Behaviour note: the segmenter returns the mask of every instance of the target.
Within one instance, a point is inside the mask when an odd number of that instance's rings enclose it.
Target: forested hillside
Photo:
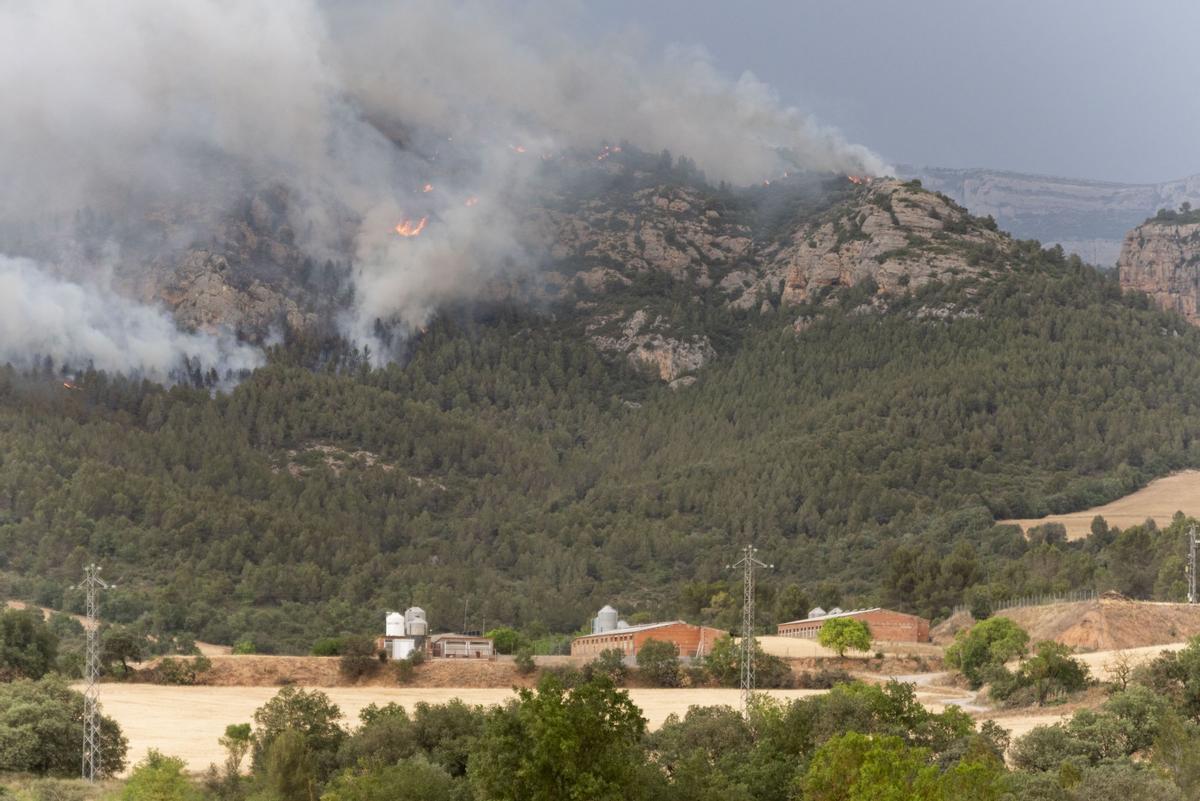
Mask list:
[[[1051,529],[1026,540],[993,520],[1072,510],[1115,498],[1172,469],[1200,465],[1200,333],[1089,267],[1031,243],[1012,243],[1003,257],[993,249],[970,256],[974,272],[884,293],[870,280],[813,293],[799,305],[740,308],[696,291],[692,278],[652,272],[605,293],[606,305],[659,305],[721,346],[692,385],[670,388],[594,345],[580,322],[589,306],[549,305],[534,313],[506,303],[446,310],[413,343],[405,361],[374,369],[341,341],[296,332],[270,352],[270,364],[227,393],[178,385],[172,388],[91,372],[65,378],[53,363],[33,372],[0,371],[0,590],[48,606],[78,610],[80,598],[68,588],[92,559],[122,586],[105,599],[107,616],[154,631],[226,643],[249,639],[261,651],[302,651],[321,635],[379,630],[384,611],[419,603],[438,629],[511,624],[535,633],[576,631],[605,602],[636,620],[674,616],[731,626],[741,589],[725,566],[737,546],[753,540],[776,568],[761,584],[763,625],[802,615],[809,605],[884,603],[939,617],[959,602],[1094,585],[1143,596],[1179,594],[1182,538],[1139,529],[1117,535],[1100,526],[1089,540],[1067,546]]]

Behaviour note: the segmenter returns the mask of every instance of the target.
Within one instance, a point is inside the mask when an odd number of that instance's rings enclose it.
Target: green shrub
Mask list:
[[[532,651],[528,648],[524,648],[515,654],[515,664],[517,673],[521,675],[528,675],[533,673],[536,667]]]
[[[496,653],[506,655],[513,655],[529,645],[528,639],[519,632],[510,627],[499,627],[486,633],[487,637],[493,641]]]
[[[650,639],[644,642],[636,655],[636,659],[639,675],[654,686],[665,687],[678,687],[681,682],[681,672],[678,646],[673,642]]]
[[[622,650],[613,648],[601,651],[593,661],[587,666],[592,674],[602,674],[608,676],[618,687],[622,684],[628,675],[628,668],[625,662],[625,655]]]
[[[351,680],[356,680],[376,673],[380,666],[375,641],[372,637],[356,635],[342,638],[340,645],[340,657],[339,668],[342,675]]]
[[[969,629],[957,632],[954,642],[946,649],[945,658],[948,665],[960,671],[974,689],[984,684],[988,670],[1003,666],[1008,660],[1024,654],[1029,640],[1029,635],[1012,620],[1002,617],[994,617],[977,623]]]
[[[815,671],[806,671],[799,674],[795,680],[795,687],[802,689],[832,689],[835,685],[853,682],[855,678],[847,671],[840,668],[822,668]]]
[[[47,625],[39,609],[7,609],[0,612],[0,681],[10,681],[17,678],[40,679],[55,665],[58,649],[58,637],[53,634]]]
[[[171,657],[165,657],[161,659],[154,672],[154,679],[156,683],[173,685],[194,685],[200,682],[204,673],[212,669],[212,663],[210,659],[202,655],[189,659],[179,659]]]
[[[318,640],[312,645],[311,654],[315,656],[329,657],[341,655],[341,638],[327,637]]]

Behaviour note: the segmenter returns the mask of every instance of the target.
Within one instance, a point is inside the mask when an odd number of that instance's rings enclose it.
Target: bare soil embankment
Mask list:
[[[1084,652],[1126,650],[1180,643],[1200,634],[1200,605],[1135,601],[1115,595],[1106,595],[1092,601],[1034,606],[999,611],[995,615],[1010,618],[1029,633],[1032,641],[1052,640]],[[973,623],[969,615],[961,613],[942,622],[931,632],[935,642],[946,643],[953,641],[954,632]]]
[[[1126,528],[1144,523],[1148,519],[1153,519],[1161,528],[1169,525],[1175,513],[1180,510],[1186,515],[1200,517],[1200,470],[1186,470],[1152,481],[1144,488],[1107,504],[1078,512],[1035,519],[1014,519],[998,521],[997,523],[1019,525],[1023,530],[1049,523],[1061,523],[1066,527],[1068,539],[1085,538],[1089,533],[1092,520],[1098,515],[1104,518],[1110,527]]]

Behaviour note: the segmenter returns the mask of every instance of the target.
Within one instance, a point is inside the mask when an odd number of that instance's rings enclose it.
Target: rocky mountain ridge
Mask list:
[[[1075,252],[1084,260],[1102,267],[1116,264],[1126,233],[1162,208],[1175,208],[1185,201],[1200,206],[1200,174],[1162,183],[1131,184],[1056,177],[987,169],[958,169],[904,167],[901,174],[920,178],[926,187],[944,193],[976,215],[991,215],[1001,228],[1020,238],[1037,239],[1047,245],[1060,244],[1069,252]]]
[[[1195,212],[1163,214],[1151,219],[1129,232],[1125,239],[1117,267],[1122,289],[1147,293],[1161,308],[1179,312],[1195,325],[1200,325],[1200,215]]]

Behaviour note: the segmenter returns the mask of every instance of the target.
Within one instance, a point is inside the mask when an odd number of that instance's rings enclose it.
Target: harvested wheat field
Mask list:
[[[1152,481],[1144,488],[1107,504],[1078,512],[1035,519],[1017,519],[997,521],[1001,524],[1019,525],[1023,530],[1048,523],[1060,523],[1065,526],[1068,539],[1079,539],[1088,536],[1093,518],[1098,515],[1103,517],[1111,527],[1126,528],[1144,523],[1150,517],[1161,527],[1168,526],[1177,510],[1187,515],[1200,517],[1200,470],[1186,470]]]
[[[1010,618],[1028,632],[1032,641],[1053,640],[1084,652],[1138,649],[1181,643],[1191,637],[1200,635],[1200,605],[1156,602],[1134,601],[1113,593],[1106,593],[1097,600],[1036,606],[998,611],[995,615]],[[931,633],[935,641],[945,644],[952,641],[956,631],[972,624],[972,619],[967,613],[958,613],[937,626]]]
[[[184,759],[191,771],[200,771],[224,758],[218,740],[229,723],[251,722],[254,711],[278,692],[278,687],[179,687],[139,684],[104,684],[99,692],[103,712],[118,721],[130,743],[129,764],[143,758],[150,747]],[[511,688],[405,688],[392,687],[321,688],[340,708],[348,723],[357,723],[359,711],[368,705],[394,702],[411,709],[417,702],[444,703],[457,698],[469,704],[495,705],[514,697]],[[684,714],[691,705],[739,705],[740,693],[737,689],[630,689],[629,694],[655,729],[672,713]],[[796,698],[821,693],[816,690],[777,690],[768,693],[777,698]]]

